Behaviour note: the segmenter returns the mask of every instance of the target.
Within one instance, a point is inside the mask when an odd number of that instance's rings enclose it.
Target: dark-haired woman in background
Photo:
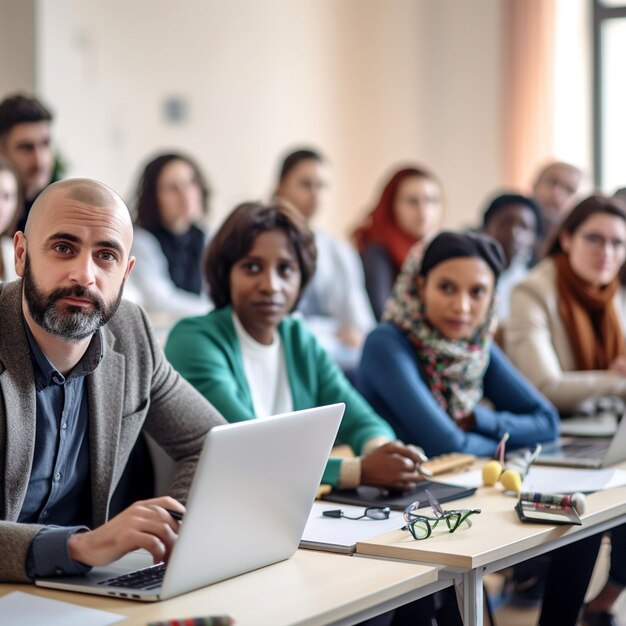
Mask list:
[[[421,244],[422,250],[438,229],[441,223],[443,208],[443,196],[441,186],[438,180],[433,174],[422,168],[411,167],[402,169],[396,172],[387,183],[377,204],[361,226],[354,233],[354,238],[362,260],[365,276],[366,289],[376,318],[380,319],[402,265],[410,249],[417,244]]]
[[[180,154],[173,153],[158,156],[146,165],[139,181],[135,214],[135,232],[132,252],[137,261],[129,283],[139,294],[139,301],[152,317],[163,315],[174,320],[186,315],[204,312],[209,308],[210,302],[203,288],[201,261],[206,242],[206,236],[201,223],[207,212],[208,188],[200,170],[193,160]]]
[[[348,444],[358,457],[346,459],[330,458],[323,478],[324,482],[345,488],[364,484],[403,488],[413,485],[419,478],[418,467],[423,458],[417,448],[399,443],[389,425],[378,416],[351,385],[300,319],[289,315],[315,270],[316,252],[313,235],[300,215],[292,208],[248,203],[236,208],[213,238],[207,254],[206,271],[216,309],[207,315],[185,319],[175,326],[168,339],[165,352],[172,365],[193,385],[231,422],[241,421],[338,402],[345,402],[346,409],[338,434],[339,442]]]

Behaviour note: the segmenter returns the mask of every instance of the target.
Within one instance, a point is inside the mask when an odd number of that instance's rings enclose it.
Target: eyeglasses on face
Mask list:
[[[580,233],[580,238],[593,249],[598,251],[606,249],[607,245],[613,253],[622,253],[626,247],[626,243],[624,240],[617,238],[607,238],[598,233],[592,232]]]
[[[481,509],[467,509],[451,510],[447,511],[443,509],[437,499],[427,490],[426,491],[430,505],[433,510],[434,516],[429,516],[416,513],[420,503],[415,501],[405,509],[403,515],[407,528],[416,541],[426,539],[431,536],[433,530],[442,520],[446,523],[449,533],[453,533],[464,523],[469,527],[472,523],[469,516],[481,513]]]
[[[364,509],[364,511],[362,515],[355,517],[345,515],[343,511],[339,509],[323,511],[323,516],[334,518],[343,518],[353,520],[359,520],[365,518],[376,520],[384,520],[389,518],[390,514],[390,507],[369,507]]]

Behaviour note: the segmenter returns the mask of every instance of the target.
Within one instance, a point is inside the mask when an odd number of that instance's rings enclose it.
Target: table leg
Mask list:
[[[461,585],[462,585],[463,601],[463,620],[464,626],[483,626],[483,603],[484,595],[482,574],[477,569],[473,569],[463,573]]]

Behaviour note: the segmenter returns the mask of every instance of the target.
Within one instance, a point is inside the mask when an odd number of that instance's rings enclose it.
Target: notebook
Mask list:
[[[310,549],[349,554],[355,553],[356,543],[395,530],[402,528],[405,524],[402,514],[396,511],[391,511],[388,518],[379,520],[370,518],[352,519],[345,517],[337,518],[323,516],[324,511],[340,509],[347,516],[355,518],[361,516],[364,510],[363,506],[339,505],[337,503],[316,501],[310,513],[300,544],[300,548]]]
[[[612,438],[569,438],[563,437],[553,444],[544,444],[541,453],[535,463],[540,464],[584,468],[603,468],[626,460],[626,420],[621,419]]]
[[[34,582],[39,586],[146,601],[165,599],[289,558],[297,549],[346,405],[336,404],[267,418],[214,427],[207,435],[188,497],[186,513],[168,563],[150,567],[144,573],[154,578],[148,588],[138,589],[129,574],[146,562],[146,555],[132,553],[110,566],[94,568],[87,576],[41,579]],[[101,584],[124,575],[123,582]]]
[[[424,480],[419,482],[413,491],[396,492],[368,486],[362,486],[352,490],[335,490],[321,498],[332,502],[363,506],[388,506],[394,510],[403,510],[415,501],[419,501],[421,506],[426,507],[430,506],[425,492],[427,489],[442,503],[470,496],[476,492],[475,488],[454,485],[435,481]]]

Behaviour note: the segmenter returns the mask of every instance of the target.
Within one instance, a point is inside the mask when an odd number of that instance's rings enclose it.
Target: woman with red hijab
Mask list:
[[[367,292],[376,317],[380,319],[396,278],[408,252],[414,245],[420,243],[425,246],[438,229],[440,225],[443,206],[442,190],[438,179],[426,169],[415,167],[401,169],[395,173],[386,185],[376,206],[363,223],[354,233],[354,238],[361,257],[364,268]]]

